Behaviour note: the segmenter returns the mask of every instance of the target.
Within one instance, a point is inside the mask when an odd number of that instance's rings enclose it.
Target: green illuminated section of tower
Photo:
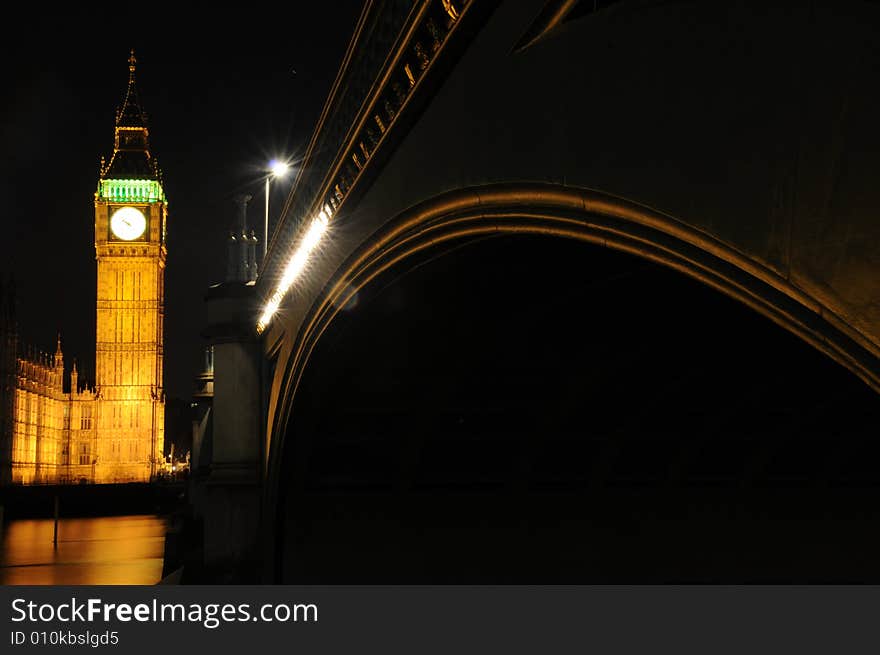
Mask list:
[[[100,199],[115,202],[163,202],[167,204],[167,200],[160,182],[155,180],[131,179],[102,179],[99,184],[98,195]]]

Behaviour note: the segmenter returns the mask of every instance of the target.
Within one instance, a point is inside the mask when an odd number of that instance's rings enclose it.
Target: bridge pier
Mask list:
[[[192,491],[193,512],[202,526],[202,565],[209,576],[220,576],[219,581],[242,581],[253,576],[252,568],[256,555],[259,531],[261,476],[259,467],[261,447],[259,432],[260,408],[260,353],[252,323],[253,286],[236,282],[229,282],[211,287],[205,299],[208,324],[203,333],[213,350],[214,386],[210,410],[211,420],[203,421],[195,436],[199,446],[199,473],[195,476]]]

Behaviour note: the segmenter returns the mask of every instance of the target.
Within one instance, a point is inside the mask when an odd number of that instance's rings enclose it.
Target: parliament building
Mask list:
[[[53,355],[37,352],[23,345],[18,332],[15,310],[15,290],[9,282],[0,291],[0,484],[30,484],[150,482],[162,468],[164,460],[163,318],[168,206],[157,161],[151,154],[146,116],[139,101],[135,81],[136,60],[133,52],[129,59],[129,79],[124,101],[116,114],[113,153],[109,160],[102,159],[95,199],[95,248],[97,267],[95,385],[81,383],[74,361],[67,380],[60,335]]]

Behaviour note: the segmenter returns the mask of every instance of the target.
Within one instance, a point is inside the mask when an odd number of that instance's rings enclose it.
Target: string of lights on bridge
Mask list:
[[[282,275],[273,293],[269,298],[257,323],[257,332],[262,333],[265,329],[278,309],[286,294],[305,268],[311,254],[320,242],[326,231],[333,212],[330,206],[325,204],[312,219],[308,228],[290,257]]]
[[[362,118],[350,141],[341,149],[342,154],[324,198],[328,202],[312,216],[307,228],[290,257],[278,283],[265,305],[257,324],[257,334],[262,334],[278,310],[285,296],[305,268],[311,255],[323,237],[334,211],[338,211],[342,200],[357,181],[366,166],[403,110],[414,90],[423,78],[465,13],[472,3],[468,0],[443,0],[438,4],[432,0],[424,2],[407,37],[402,41],[388,65],[393,72],[385,75],[379,89],[367,98]],[[268,214],[269,180],[267,176],[265,229],[264,233],[268,236]],[[268,238],[264,241],[264,247],[268,247]]]

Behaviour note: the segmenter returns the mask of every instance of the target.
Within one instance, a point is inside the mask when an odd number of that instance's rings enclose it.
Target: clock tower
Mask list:
[[[98,188],[95,194],[95,246],[97,263],[96,392],[94,467],[94,482],[147,482],[154,477],[164,461],[164,398],[163,375],[164,339],[164,275],[167,250],[165,240],[168,205],[156,159],[151,155],[146,117],[139,100],[135,81],[136,61],[133,50],[129,58],[129,80],[123,104],[116,114],[113,152],[108,162],[102,159]]]

